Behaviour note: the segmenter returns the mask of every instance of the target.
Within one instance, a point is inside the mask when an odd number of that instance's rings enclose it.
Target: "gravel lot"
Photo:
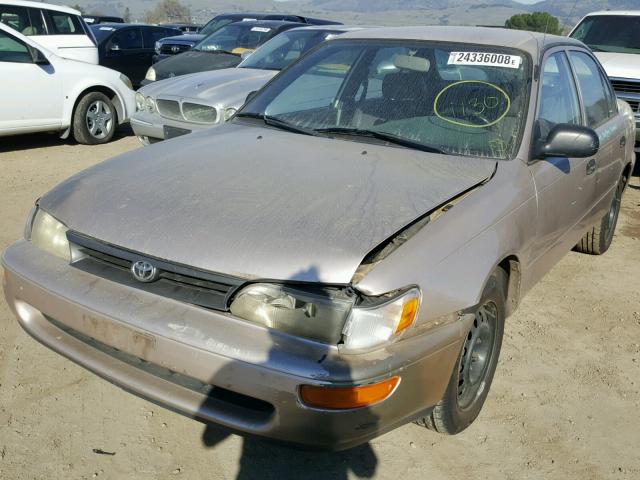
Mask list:
[[[503,350],[491,393],[477,422],[457,437],[443,437],[413,425],[404,426],[360,448],[336,454],[300,452],[254,440],[247,440],[210,428],[141,400],[100,379],[36,343],[20,329],[5,303],[0,300],[0,479],[165,479],[286,479],[290,478],[479,479],[640,479],[640,207],[640,188],[635,177],[626,193],[614,243],[608,254],[597,258],[571,253],[525,298],[518,312],[507,321]],[[107,146],[91,147],[63,143],[52,135],[0,138],[0,250],[22,235],[24,220],[35,199],[67,176],[121,152],[140,147],[134,137],[123,136]]]

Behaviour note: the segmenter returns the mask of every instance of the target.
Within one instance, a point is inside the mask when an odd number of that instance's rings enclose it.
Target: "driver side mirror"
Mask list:
[[[45,56],[43,52],[38,49],[33,47],[29,47],[29,50],[34,64],[39,65],[49,65],[50,63],[46,56]]]
[[[115,44],[111,44],[111,46],[109,48],[110,52],[119,52],[121,50],[119,46],[120,45],[113,43]]]
[[[539,159],[550,157],[584,158],[594,156],[598,151],[600,146],[598,134],[592,129],[587,127],[569,124],[559,124],[552,129],[546,141],[541,141],[536,149],[534,158]]]

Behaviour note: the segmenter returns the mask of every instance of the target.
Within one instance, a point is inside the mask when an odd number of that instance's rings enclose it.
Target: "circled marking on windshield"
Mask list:
[[[487,128],[497,124],[505,118],[511,107],[511,100],[508,94],[500,87],[492,83],[476,80],[466,80],[453,83],[445,87],[439,92],[434,101],[434,112],[437,117],[446,122],[459,126],[470,128]]]

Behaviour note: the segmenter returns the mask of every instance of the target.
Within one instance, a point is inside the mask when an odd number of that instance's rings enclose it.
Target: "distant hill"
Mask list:
[[[572,26],[586,13],[597,10],[616,9],[640,9],[640,0],[545,0],[537,4],[527,5],[510,0],[291,0],[287,1],[261,0],[180,0],[190,7],[196,21],[205,22],[217,13],[245,11],[284,11],[306,15],[338,20],[348,24],[397,25],[442,24],[447,25],[503,25],[506,19],[515,14],[537,11],[546,11],[560,18],[561,23]],[[55,3],[72,4],[79,4],[87,13],[108,15],[113,14],[122,15],[128,6],[134,20],[142,20],[145,12],[153,8],[157,0],[49,0]]]

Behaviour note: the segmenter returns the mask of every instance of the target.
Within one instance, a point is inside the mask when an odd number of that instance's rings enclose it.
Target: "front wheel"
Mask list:
[[[416,423],[443,434],[456,434],[467,428],[478,416],[487,396],[496,369],[504,332],[505,310],[505,294],[507,286],[507,275],[501,268],[492,273],[475,313],[475,317],[469,329],[444,396],[429,416],[419,419]]]
[[[616,188],[610,208],[598,224],[591,228],[573,249],[579,252],[594,255],[600,255],[605,253],[611,245],[616,227],[621,205],[622,196],[627,180],[625,176],[622,176]]]
[[[100,92],[90,92],[83,96],[78,103],[73,118],[73,133],[75,140],[79,143],[89,145],[95,145],[109,142],[113,137],[117,124],[117,114],[112,102],[107,96]]]

